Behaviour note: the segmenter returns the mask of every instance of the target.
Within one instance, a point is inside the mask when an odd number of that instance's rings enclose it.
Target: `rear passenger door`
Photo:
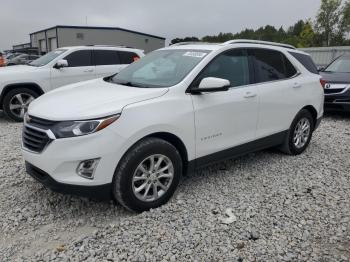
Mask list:
[[[94,52],[94,63],[96,66],[96,73],[97,77],[103,77],[112,75],[119,72],[125,67],[135,61],[138,57],[135,53],[131,52],[122,51],[114,50],[101,50],[95,49]]]
[[[128,51],[119,51],[119,56],[121,60],[121,62],[122,68],[123,68],[132,63],[136,61],[141,58],[136,54],[136,53]]]
[[[117,50],[101,50],[95,49],[93,53],[94,61],[96,73],[97,78],[109,76],[119,72],[121,69],[121,61]]]
[[[68,67],[64,67],[59,69],[53,68],[51,70],[51,85],[52,89],[65,85],[78,82],[92,79],[96,78],[95,73],[95,67],[92,63],[92,50],[78,50],[80,51],[75,51],[69,54],[66,57],[62,58],[68,61]]]
[[[302,101],[302,83],[299,82],[298,77],[298,72],[296,69],[283,53],[279,51],[270,49],[251,49],[248,51],[254,63],[254,70],[259,96],[259,103],[257,131],[257,139],[272,135],[284,131],[288,130]]]

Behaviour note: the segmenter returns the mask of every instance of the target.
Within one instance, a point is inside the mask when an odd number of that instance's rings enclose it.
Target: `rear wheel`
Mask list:
[[[40,95],[39,94],[32,90],[27,88],[16,88],[7,93],[4,98],[3,103],[3,108],[6,115],[11,119],[15,121],[19,122],[23,121],[24,115],[27,112],[29,104],[36,98]]]
[[[156,208],[166,203],[171,197],[177,188],[182,172],[182,159],[177,149],[171,144],[164,140],[156,138],[146,138],[132,147],[121,160],[115,173],[113,183],[113,194],[116,200],[129,210],[139,212],[146,211],[152,208]]]
[[[287,154],[296,155],[300,154],[304,152],[308,146],[311,140],[314,129],[314,123],[313,118],[311,114],[308,110],[302,109],[297,115],[293,121],[286,137],[284,144],[280,148],[281,151]]]

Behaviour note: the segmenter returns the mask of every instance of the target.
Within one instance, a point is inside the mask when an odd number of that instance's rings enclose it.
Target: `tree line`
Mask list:
[[[350,45],[350,40],[348,37],[350,30],[350,0],[321,0],[321,5],[315,19],[301,20],[297,22],[285,30],[282,26],[279,28],[269,25],[255,29],[246,29],[238,33],[220,33],[217,35],[208,35],[201,38],[193,36],[192,37],[178,38],[173,39],[170,44],[173,44],[181,42],[194,42],[198,41],[209,42],[223,42],[235,39],[251,39],[284,43],[293,45],[300,48],[304,47],[323,46],[333,46]]]

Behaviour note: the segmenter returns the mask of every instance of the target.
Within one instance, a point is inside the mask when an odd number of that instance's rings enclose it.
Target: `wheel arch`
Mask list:
[[[24,83],[18,83],[6,85],[1,93],[0,98],[0,108],[2,108],[4,98],[7,93],[16,88],[27,88],[32,90],[36,92],[40,95],[44,94],[44,92],[43,90],[38,84],[30,82],[26,82]]]
[[[184,169],[182,170],[186,171],[188,166],[188,153],[185,145],[181,139],[177,136],[171,133],[167,132],[156,132],[158,133],[154,133],[150,134],[143,138],[141,140],[145,138],[152,137],[153,137],[165,140],[166,141],[173,145],[179,152],[182,159]]]
[[[318,114],[317,111],[314,106],[310,105],[308,105],[304,107],[303,106],[302,110],[306,110],[310,112],[312,116],[313,120],[313,125],[314,125],[313,127],[314,129],[317,122],[317,118]]]
[[[184,143],[178,136],[173,134],[169,132],[153,132],[142,137],[137,140],[129,146],[128,147],[128,148],[122,155],[117,165],[117,169],[121,160],[134,145],[147,138],[158,138],[166,141],[171,144],[178,150],[182,160],[183,164],[183,173],[187,173],[189,165],[188,155],[188,151]]]

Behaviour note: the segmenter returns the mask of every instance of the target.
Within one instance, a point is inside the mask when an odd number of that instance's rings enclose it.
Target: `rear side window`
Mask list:
[[[317,68],[312,59],[309,55],[301,54],[302,53],[289,52],[292,56],[298,60],[308,71],[315,74],[319,74]]]
[[[138,58],[139,60],[139,56],[133,52],[119,51],[118,54],[119,52],[120,61],[121,59],[121,64],[130,64],[137,60]]]
[[[66,56],[65,59],[66,59],[68,63],[68,67],[78,67],[91,66],[92,64],[92,59],[91,50],[79,50],[81,51],[76,51]]]
[[[286,79],[291,77],[297,73],[296,69],[294,67],[291,63],[281,52],[273,50],[261,49],[254,49],[249,51],[251,56],[254,58],[255,70],[257,82],[266,82]]]
[[[117,51],[109,50],[94,50],[94,61],[96,66],[105,65],[114,65],[121,64],[119,56]]]
[[[220,54],[210,62],[207,66],[199,75],[192,85],[198,87],[202,79],[208,77],[213,77],[225,79],[229,80],[231,84],[231,87],[241,86],[250,84],[250,74],[248,58],[246,50],[233,50]]]

